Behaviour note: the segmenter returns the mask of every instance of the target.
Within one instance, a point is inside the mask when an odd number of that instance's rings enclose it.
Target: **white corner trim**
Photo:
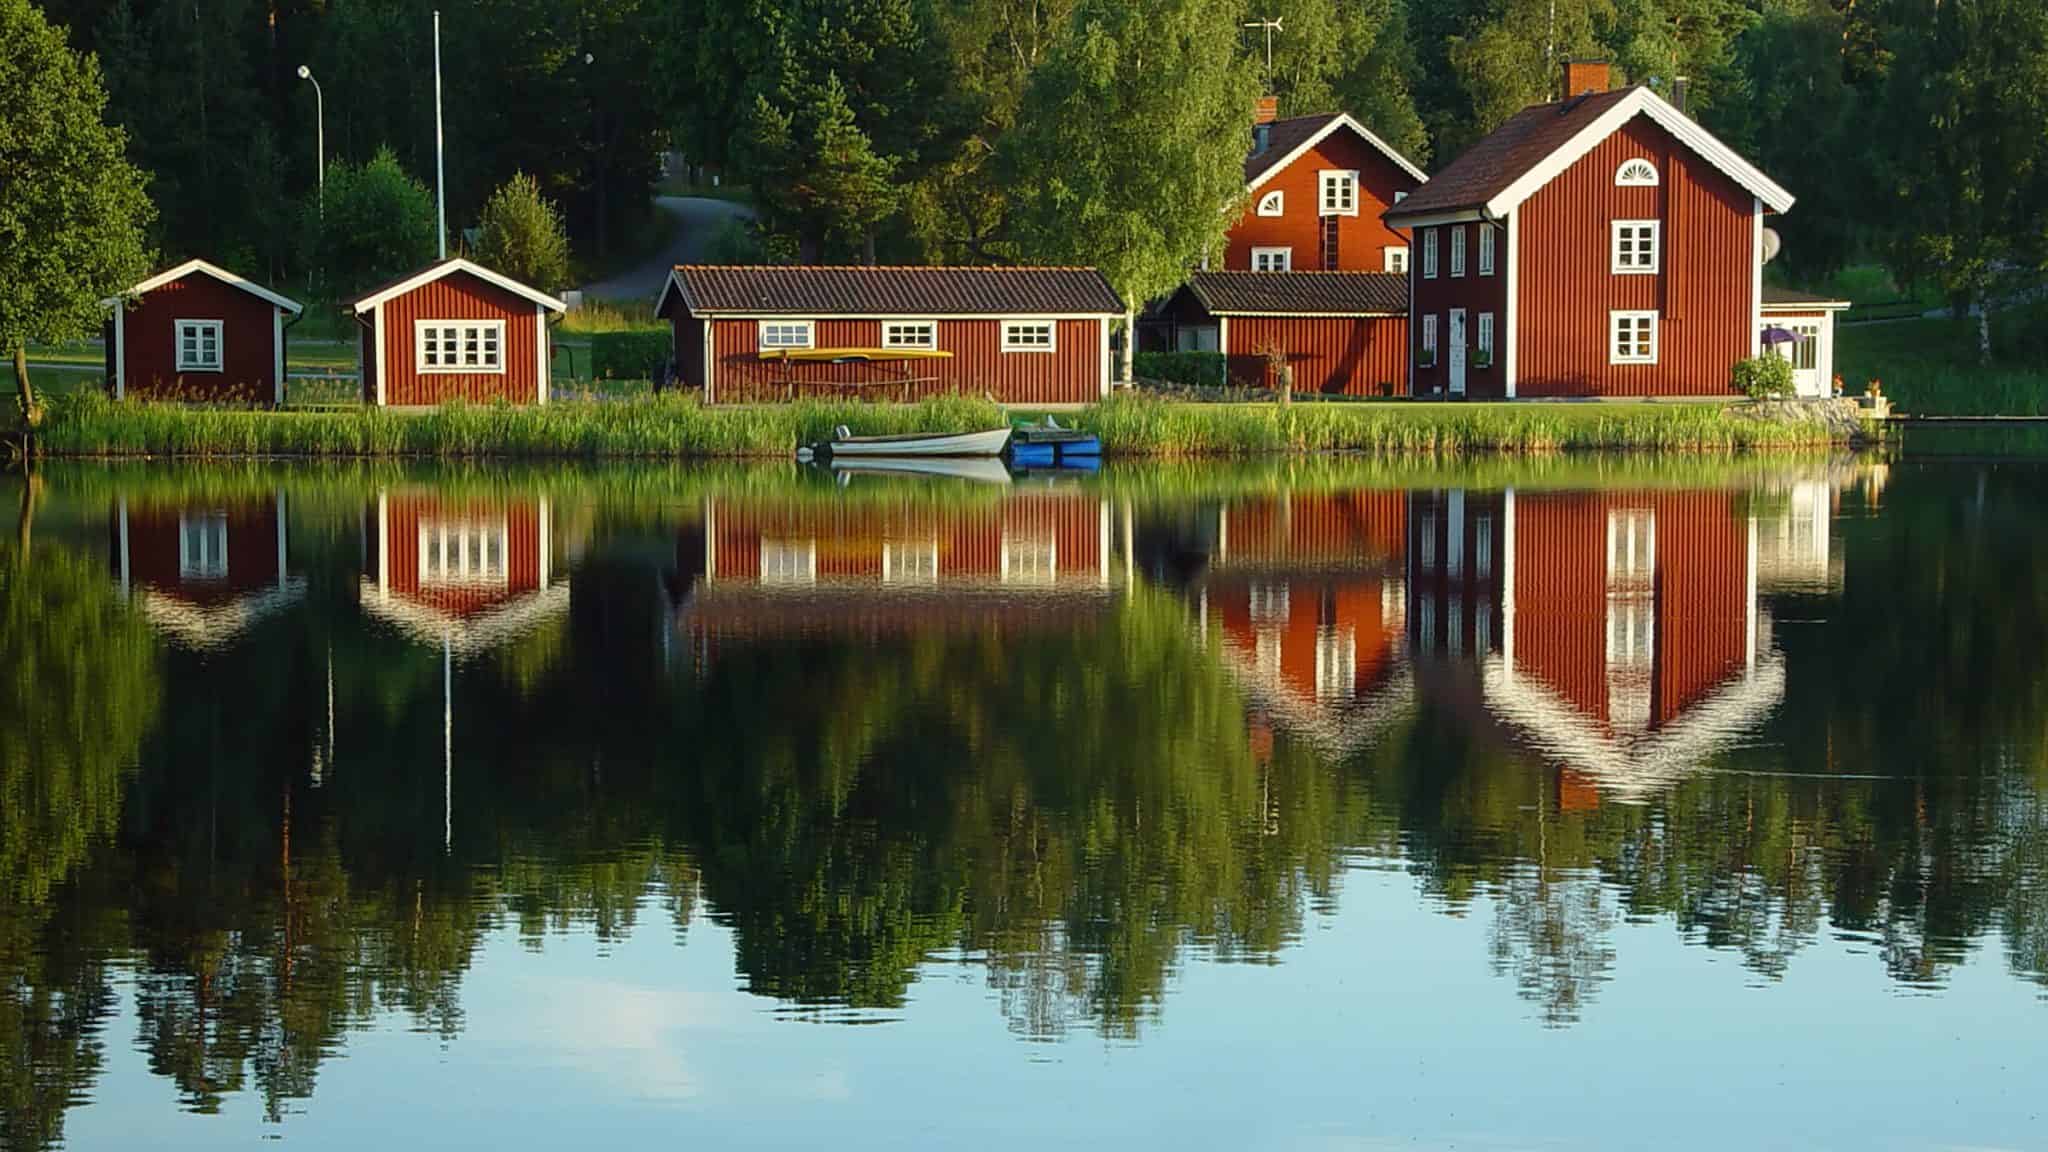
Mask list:
[[[201,259],[193,259],[149,278],[131,287],[119,297],[102,300],[101,305],[107,306],[124,297],[139,296],[196,272],[202,274],[263,299],[275,306],[297,314],[304,310],[301,304]]]
[[[273,407],[281,407],[285,396],[285,351],[284,332],[282,320],[283,312],[279,309],[273,309]]]
[[[708,405],[715,402],[715,394],[714,383],[716,362],[714,333],[717,326],[715,321],[707,318],[702,321],[703,333],[703,359],[702,366],[704,397],[704,403]]]
[[[375,402],[380,407],[386,405],[386,374],[384,370],[386,331],[385,332],[383,304],[379,303],[372,309],[372,351],[375,382]]]
[[[1218,328],[1218,354],[1227,357],[1229,353],[1229,316],[1217,316]],[[1226,383],[1227,381],[1227,366],[1226,368]]]
[[[551,502],[545,495],[538,499],[537,529],[538,575],[539,588],[545,590],[549,587],[551,572]]]
[[[1341,113],[1302,144],[1291,150],[1247,185],[1247,192],[1255,191],[1284,169],[1308,152],[1341,127],[1353,131],[1417,181],[1422,183],[1428,179],[1427,175],[1384,141],[1371,132],[1347,113]]]
[[[461,257],[455,257],[432,265],[404,280],[354,301],[351,308],[358,313],[371,309],[426,284],[458,272],[465,272],[554,312],[563,312],[567,307],[561,300]]]
[[[1505,342],[1505,348],[1501,355],[1501,361],[1504,367],[1504,394],[1507,399],[1517,398],[1518,296],[1518,237],[1515,221],[1515,213],[1510,212],[1503,220],[1499,228],[1497,242],[1505,248],[1506,272],[1504,318],[1505,332],[1496,332],[1496,343]]]
[[[551,395],[549,336],[547,324],[547,311],[544,306],[535,304],[535,317],[537,349],[536,354],[538,376],[537,385],[537,404],[548,405]]]
[[[1750,340],[1750,355],[1754,355],[1761,349],[1762,322],[1763,308],[1762,304],[1764,208],[1761,198],[1753,199],[1753,231]]]
[[[113,335],[115,348],[114,367],[114,395],[116,400],[125,399],[125,308],[118,305],[113,310]]]
[[[1110,324],[1105,320],[1097,320],[1101,353],[1099,395],[1105,398],[1109,396],[1112,388],[1111,347]]]

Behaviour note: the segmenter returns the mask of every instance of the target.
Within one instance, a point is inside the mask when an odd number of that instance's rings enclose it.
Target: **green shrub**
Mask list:
[[[667,362],[671,353],[671,331],[664,328],[595,332],[590,337],[590,364],[594,378],[653,379],[661,365]]]
[[[1731,384],[1734,390],[1755,399],[1777,398],[1792,395],[1795,390],[1793,366],[1789,360],[1773,352],[1767,352],[1738,362],[1732,367]]]
[[[1165,381],[1189,387],[1220,387],[1228,382],[1227,357],[1220,353],[1198,352],[1138,352],[1135,357],[1134,372],[1138,379]]]

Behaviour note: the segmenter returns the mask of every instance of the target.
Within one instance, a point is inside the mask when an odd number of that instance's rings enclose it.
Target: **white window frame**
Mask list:
[[[181,580],[206,581],[225,579],[229,574],[227,545],[228,539],[228,523],[226,515],[221,513],[190,514],[179,517],[179,570]]]
[[[1655,275],[1661,270],[1661,222],[1656,220],[1631,219],[1613,221],[1611,227],[1611,272],[1617,275]],[[1647,259],[1641,256],[1647,244]],[[1625,248],[1625,236],[1629,240]]]
[[[1477,320],[1476,349],[1485,355],[1487,362],[1485,367],[1492,367],[1497,361],[1495,354],[1495,314],[1489,311],[1479,313]]]
[[[1017,353],[1024,354],[1043,353],[1048,354],[1056,352],[1058,324],[1055,320],[1012,320],[1003,320],[1001,327],[1001,349],[1004,354]],[[1044,330],[1046,340],[1041,344],[1031,341],[1018,341],[1017,332],[1027,329],[1033,331]]]
[[[887,319],[882,322],[882,347],[886,349],[929,351],[937,351],[939,322],[935,319]]]
[[[1252,270],[1256,272],[1291,272],[1291,246],[1256,246],[1251,249]],[[1265,266],[1276,257],[1278,261],[1278,267]]]
[[[1407,246],[1392,245],[1383,247],[1383,270],[1388,273],[1401,274],[1405,275],[1409,270],[1410,251]]]
[[[1360,193],[1358,170],[1321,170],[1319,174],[1319,216],[1359,216]]]
[[[488,320],[468,319],[421,319],[414,322],[414,368],[417,374],[444,375],[455,374],[476,375],[503,375],[506,370],[506,322],[501,319]],[[427,361],[429,333],[442,333],[450,330],[456,331],[457,356],[464,355],[462,348],[474,338],[477,344],[478,363],[439,364],[429,365]],[[486,349],[493,342],[495,347],[495,364],[484,360]],[[488,342],[483,338],[487,332],[493,335],[494,341]],[[436,355],[441,354],[437,338]]]
[[[1428,358],[1433,362],[1438,349],[1438,331],[1437,316],[1433,314],[1422,316],[1422,349],[1429,354]]]
[[[815,539],[764,539],[759,543],[757,581],[764,586],[816,585],[817,580],[817,543]]]
[[[1614,182],[1617,187],[1657,187],[1660,183],[1660,176],[1653,161],[1640,157],[1625,159],[1617,168]],[[1631,170],[1640,165],[1639,173],[1632,174]]]
[[[1658,313],[1653,310],[1618,310],[1610,312],[1608,344],[1610,365],[1654,365],[1658,362],[1659,334]],[[1629,343],[1631,351],[1624,354],[1621,347],[1621,326],[1625,323],[1633,326],[1640,322],[1647,324],[1648,350],[1646,355],[1633,350],[1639,342],[1631,336]]]
[[[885,540],[882,553],[882,583],[896,585],[937,585],[940,568],[939,542],[935,536],[919,540]]]
[[[219,373],[224,371],[224,321],[217,319],[178,319],[174,321],[176,370],[181,373]],[[196,359],[187,359],[185,340],[188,331],[193,335]],[[214,355],[211,364],[203,359],[206,339],[210,334]]]
[[[1427,279],[1434,279],[1438,277],[1439,265],[1439,252],[1438,229],[1433,227],[1424,230],[1423,235],[1424,244],[1423,253],[1423,276]]]
[[[484,587],[503,588],[509,586],[509,519],[485,521],[464,519],[419,521],[416,533],[416,572],[423,587]]]
[[[1451,229],[1450,274],[1453,278],[1461,278],[1465,276],[1467,263],[1466,258],[1466,228],[1462,225],[1453,225]]]
[[[1478,274],[1483,277],[1495,276],[1496,266],[1496,228],[1491,222],[1481,222],[1478,227],[1479,236],[1478,241]]]
[[[1284,190],[1274,190],[1266,193],[1259,200],[1256,209],[1256,215],[1260,217],[1282,217],[1284,213]]]
[[[764,351],[783,349],[810,349],[815,347],[815,322],[810,320],[782,319],[764,319],[757,322],[757,349]],[[792,334],[801,332],[801,343],[780,340],[771,342],[770,332],[778,329],[785,330]]]

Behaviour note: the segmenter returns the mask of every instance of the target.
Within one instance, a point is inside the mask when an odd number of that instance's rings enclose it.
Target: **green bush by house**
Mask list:
[[[1734,390],[1755,399],[1778,398],[1792,395],[1795,390],[1793,366],[1789,360],[1773,352],[1765,353],[1736,362],[1731,370],[1731,383]]]
[[[666,328],[594,332],[590,338],[590,358],[593,376],[602,379],[654,379],[661,365],[670,360],[672,333]]]
[[[1193,352],[1140,352],[1135,355],[1133,370],[1138,379],[1165,381],[1189,387],[1219,387],[1227,384],[1227,358],[1219,353]]]

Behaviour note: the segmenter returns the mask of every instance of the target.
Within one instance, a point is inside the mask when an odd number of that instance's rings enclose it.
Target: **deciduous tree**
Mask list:
[[[524,173],[516,173],[486,200],[479,222],[477,257],[483,264],[499,272],[548,291],[557,291],[569,282],[569,244],[557,206],[542,195],[536,181]]]

